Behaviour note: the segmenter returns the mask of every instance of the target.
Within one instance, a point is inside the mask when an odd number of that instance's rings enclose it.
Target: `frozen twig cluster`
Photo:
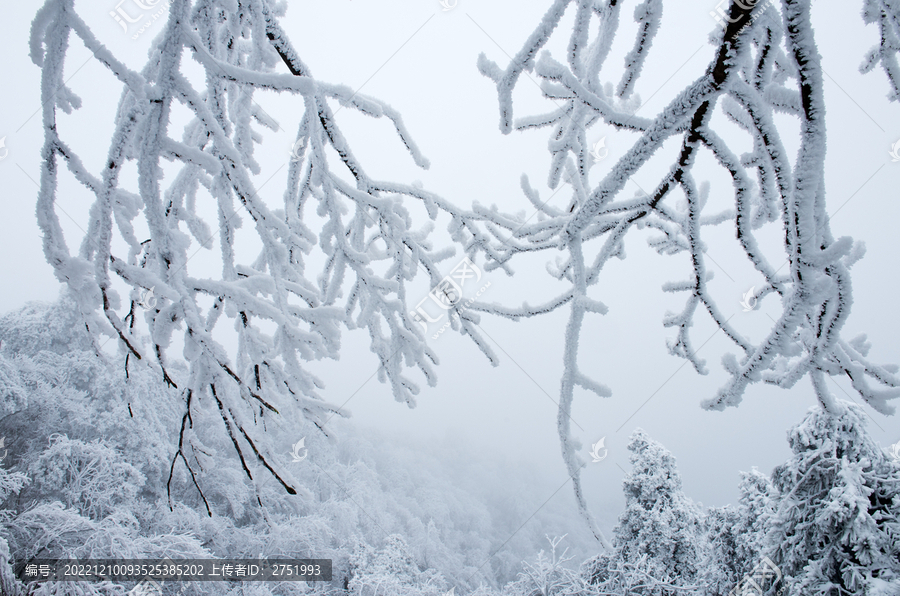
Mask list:
[[[433,219],[439,211],[450,212],[453,236],[473,254],[480,241],[486,254],[492,251],[467,214],[419,187],[371,180],[353,153],[336,120],[332,103],[390,121],[418,167],[429,167],[395,110],[381,101],[314,79],[278,23],[285,5],[269,0],[173,0],[165,27],[154,42],[147,65],[140,73],[130,69],[102,45],[75,11],[73,0],[47,0],[32,23],[31,58],[42,70],[44,160],[37,214],[44,236],[44,250],[59,279],[68,284],[91,332],[119,339],[126,352],[126,375],[130,361],[152,362],[168,385],[181,389],[185,408],[173,469],[180,458],[194,479],[191,453],[203,444],[190,430],[199,400],[212,400],[248,477],[259,465],[272,473],[290,494],[296,491],[290,476],[272,456],[264,434],[254,430],[272,414],[298,411],[324,431],[325,417],[346,412],[322,399],[322,385],[303,362],[338,357],[342,329],[365,329],[380,363],[379,378],[390,385],[397,400],[413,406],[419,389],[406,370],[417,369],[432,386],[436,361],[407,305],[407,282],[424,270],[433,284],[442,279],[437,264],[453,254],[453,249],[432,250],[426,229],[416,230],[402,200],[404,194],[422,202]],[[68,114],[82,103],[62,78],[68,45],[72,32],[124,88],[106,161],[95,176],[62,137],[56,125],[57,107]],[[253,99],[257,89],[297,96],[299,121],[292,157],[286,158],[286,184],[281,201],[262,194],[252,178],[262,172],[253,152],[263,138],[254,126],[276,130],[280,127]],[[89,226],[77,254],[70,254],[59,223],[57,199],[60,158],[75,178],[93,194]],[[234,250],[242,209],[250,217],[262,250],[254,261],[244,263]],[[166,362],[174,332],[181,331],[189,372],[180,381]],[[213,276],[188,262],[198,248],[213,250],[217,235],[221,275]],[[233,320],[238,347],[235,355],[213,336],[222,320]],[[456,318],[457,329],[472,336],[485,353],[494,358],[475,330],[472,313]],[[194,86],[183,64],[191,57],[203,71],[205,88]],[[172,114],[187,111],[190,119],[179,137],[174,134]],[[138,187],[129,191],[119,178],[136,165]],[[124,311],[117,286],[130,292]],[[140,239],[138,229],[148,229],[148,239]],[[206,221],[202,215],[214,213],[216,221]],[[142,318],[149,338],[140,333]]]
[[[577,574],[565,565],[574,558],[567,555],[568,549],[562,549],[562,553],[557,551],[566,535],[553,537],[546,536],[550,546],[549,557],[543,550],[539,552],[534,563],[525,562],[515,586],[521,589],[524,594],[558,594],[577,580]],[[514,588],[512,593],[517,593]]]
[[[641,593],[656,594],[688,594],[695,593],[699,586],[693,585],[684,586],[680,585],[671,577],[659,578],[648,572],[648,558],[646,554],[641,556],[633,563],[622,561],[616,561],[614,568],[603,569],[603,579],[594,583],[590,583],[581,578],[581,584],[578,588],[577,594],[588,596],[619,596],[623,594]]]
[[[867,24],[878,24],[881,38],[879,44],[872,48],[865,58],[860,68],[861,72],[868,73],[880,63],[889,80],[891,91],[887,97],[892,101],[900,101],[900,66],[897,55],[900,50],[900,10],[895,3],[885,0],[865,0],[863,11],[863,18]]]
[[[823,379],[847,374],[858,393],[878,412],[893,413],[888,401],[900,394],[897,368],[868,362],[865,336],[847,342],[839,335],[852,304],[849,268],[865,253],[862,244],[832,236],[825,208],[824,168],[825,134],[822,71],[810,21],[810,0],[784,0],[780,10],[771,4],[757,6],[768,14],[752,14],[756,3],[733,2],[727,27],[712,39],[718,45],[715,59],[654,118],[638,117],[633,90],[663,15],[661,0],[645,0],[633,9],[638,32],[619,84],[600,85],[599,75],[619,26],[620,1],[556,0],[505,70],[482,55],[477,65],[498,87],[501,132],[543,127],[551,129],[549,186],[570,185],[573,200],[566,211],[545,205],[523,175],[522,190],[538,212],[537,222],[527,224],[494,214],[488,226],[504,265],[517,254],[552,249],[566,250],[568,257],[551,273],[567,283],[567,289],[547,304],[493,312],[513,318],[533,316],[568,305],[570,310],[566,336],[558,420],[562,449],[580,507],[602,545],[610,546],[586,509],[579,479],[581,463],[569,425],[575,386],[609,397],[611,391],[578,368],[579,338],[586,314],[606,314],[607,307],[587,293],[612,257],[624,258],[623,239],[630,229],[647,227],[662,233],[650,243],[660,254],[689,254],[692,267],[686,279],[663,284],[663,291],[688,294],[683,312],[666,315],[663,326],[675,328],[678,336],[668,344],[670,353],[688,360],[699,374],[706,374],[705,362],[696,356],[690,333],[696,311],[705,311],[739,351],[722,358],[731,380],[703,405],[712,410],[738,405],[747,386],[761,381],[788,388],[808,374],[823,408],[836,408]],[[763,281],[754,298],[777,294],[783,311],[764,340],[755,344],[735,329],[709,294],[703,228],[731,222],[739,244]],[[588,180],[592,163],[586,130],[597,123],[640,133],[639,138],[595,187]],[[734,208],[715,214],[705,209],[710,186],[696,183],[691,171],[699,151],[708,151],[733,180]],[[897,12],[890,2],[866,2],[866,20],[880,22],[883,40],[867,62],[869,69],[880,59],[896,92]],[[682,139],[677,157],[652,192],[621,199],[624,184],[672,137]],[[558,107],[546,115],[513,120],[512,90],[526,71],[538,76],[544,96]],[[718,102],[728,118],[751,137],[754,150],[738,157],[709,124]],[[757,243],[756,231],[771,221],[783,229],[786,271],[768,261]],[[574,5],[574,23],[563,64],[542,50],[570,5]],[[801,124],[801,149],[791,164],[774,121],[775,113],[792,114]]]

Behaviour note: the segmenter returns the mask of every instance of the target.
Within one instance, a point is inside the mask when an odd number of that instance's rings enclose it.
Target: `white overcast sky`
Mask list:
[[[373,177],[407,183],[419,179],[427,188],[466,208],[476,201],[510,211],[533,212],[518,186],[523,171],[547,198],[547,130],[500,135],[494,85],[474,67],[480,51],[504,67],[536,25],[550,1],[492,2],[461,0],[453,10],[443,11],[437,0],[322,0],[290,2],[283,26],[318,80],[344,84],[397,107],[432,168],[418,171],[386,121],[368,120],[346,109],[337,116],[356,154]],[[737,501],[738,472],[756,466],[766,473],[788,456],[785,433],[815,401],[807,379],[790,390],[751,386],[739,408],[707,413],[698,406],[724,382],[718,359],[731,345],[700,315],[693,340],[712,371],[706,378],[666,352],[662,319],[666,310],[680,311],[684,296],[661,293],[662,282],[687,278],[686,258],[660,256],[647,247],[645,232],[632,233],[626,243],[627,259],[613,263],[591,295],[609,305],[609,313],[585,324],[581,363],[596,379],[613,388],[612,399],[577,393],[573,414],[574,430],[586,447],[605,436],[610,457],[586,468],[583,475],[590,505],[608,528],[623,504],[619,482],[628,466],[627,437],[639,425],[678,458],[687,494],[708,506]],[[361,335],[348,334],[341,362],[317,364],[313,368],[328,384],[325,397],[352,410],[354,423],[431,442],[464,444],[484,457],[518,461],[542,473],[551,492],[567,481],[556,433],[556,406],[562,363],[564,312],[518,323],[483,317],[481,327],[503,362],[493,369],[470,341],[450,333],[431,343],[441,357],[438,388],[425,388],[414,411],[394,401],[387,387],[371,377],[378,366]],[[900,163],[892,163],[887,151],[900,136],[900,105],[887,102],[888,83],[880,70],[863,76],[856,70],[864,54],[878,39],[878,29],[862,24],[860,1],[816,0],[813,18],[824,69],[828,129],[827,200],[834,235],[865,240],[869,253],[853,270],[854,303],[845,336],[868,332],[874,361],[900,363],[897,308],[900,271],[896,241]],[[28,59],[28,30],[38,2],[5,5],[5,34],[0,41],[3,56],[0,130],[9,153],[0,163],[3,215],[0,221],[0,311],[6,312],[33,300],[55,300],[61,288],[44,259],[34,213],[41,143],[39,69]],[[715,51],[707,41],[714,1],[664,1],[663,24],[636,89],[644,103],[638,115],[651,118],[707,66]],[[103,162],[121,87],[73,36],[65,74],[85,105],[71,116],[59,116],[62,133],[94,173]],[[758,281],[734,240],[733,228],[725,225],[707,237],[716,300],[738,329],[757,341],[767,332],[777,311],[773,301],[750,313],[741,312],[740,296]],[[111,0],[75,1],[76,9],[101,41],[134,69],[141,69],[152,38],[163,28],[161,19],[134,41],[108,15],[117,5]],[[516,277],[494,272],[484,300],[514,305],[539,302],[558,289],[544,271],[549,254],[515,263]],[[264,129],[260,182],[284,163],[302,105],[297,98],[257,94],[255,100],[285,128],[276,133]],[[70,186],[60,191],[61,220],[73,252],[87,223],[87,194]],[[617,83],[635,31],[630,2],[622,12],[622,26],[601,79]],[[523,77],[515,96],[517,117],[550,109],[535,85]],[[712,199],[724,205],[731,200],[730,180],[705,157],[695,175],[712,183]],[[886,417],[867,407],[872,435],[885,446],[900,440],[900,416]],[[600,178],[636,137],[596,127],[591,140],[607,135],[610,156],[591,173]],[[678,145],[667,145],[625,192],[654,187]],[[750,150],[750,140],[726,125],[720,111],[712,122],[738,153]],[[569,13],[549,49],[560,60],[571,22]],[[785,124],[781,135],[793,161],[798,143],[796,124]],[[278,203],[283,189],[283,172],[260,195]],[[830,387],[838,397],[861,401],[842,378]],[[773,231],[767,255],[780,263],[781,241]],[[549,507],[573,500],[568,488],[556,495]],[[552,200],[560,208],[569,202],[565,189]],[[191,266],[203,267],[203,255]]]

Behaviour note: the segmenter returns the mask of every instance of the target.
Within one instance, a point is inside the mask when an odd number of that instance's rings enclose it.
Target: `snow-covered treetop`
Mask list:
[[[858,404],[836,400],[834,407],[841,409],[839,415],[820,407],[811,408],[803,421],[790,430],[788,438],[792,453],[787,462],[777,467],[772,474],[773,493],[778,495],[777,507],[764,521],[768,528],[764,545],[769,557],[777,562],[788,580],[789,594],[807,594],[826,593],[838,587],[846,593],[885,594],[897,593],[900,583],[900,547],[896,538],[900,524],[897,505],[900,501],[900,466],[879,447],[866,431],[866,414]]]
[[[650,510],[655,508],[655,499],[661,494],[673,494],[682,490],[682,483],[680,475],[677,469],[675,459],[667,449],[649,437],[642,429],[638,428],[632,434],[627,448],[633,453],[630,457],[632,468],[623,481],[624,490],[626,497],[645,509]]]

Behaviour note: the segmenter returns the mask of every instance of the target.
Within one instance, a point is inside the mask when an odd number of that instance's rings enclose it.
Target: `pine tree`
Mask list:
[[[729,505],[719,508],[711,508],[706,513],[703,525],[706,533],[703,538],[705,555],[698,581],[704,596],[716,596],[729,593],[761,560],[762,545],[768,523],[773,512],[776,493],[768,477],[754,469],[747,473],[743,473],[739,489],[741,495],[738,507]]]
[[[773,483],[780,495],[765,538],[764,553],[771,558],[784,574],[789,596],[824,596],[900,594],[900,466],[885,454],[866,432],[865,412],[855,404],[841,402],[839,415],[819,407],[811,409],[803,421],[790,431],[789,442],[793,456],[773,472]]]
[[[632,433],[628,448],[632,453],[631,458],[632,470],[626,474],[623,485],[626,501],[626,507],[614,531],[614,548],[612,552],[602,554],[586,565],[585,574],[587,581],[599,591],[608,590],[617,593],[645,596],[671,596],[693,586],[698,578],[703,551],[701,515],[699,509],[682,491],[682,483],[675,459],[667,449],[653,440],[640,428]]]
[[[517,580],[505,586],[503,592],[504,596],[560,596],[571,593],[571,587],[577,583],[577,574],[566,565],[573,558],[567,555],[567,549],[560,549],[560,544],[566,536],[552,538],[548,538],[550,549],[548,554],[543,550],[539,551],[535,563],[525,563],[524,568]]]
[[[702,596],[718,596],[726,593],[741,580],[742,576],[736,564],[740,529],[744,521],[740,510],[730,505],[709,509],[704,516],[703,525],[706,531],[703,540],[707,546],[704,558],[700,565],[698,580]]]

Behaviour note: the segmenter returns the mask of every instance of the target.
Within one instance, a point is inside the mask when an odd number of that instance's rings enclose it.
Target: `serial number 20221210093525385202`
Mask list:
[[[37,581],[77,581],[120,580],[125,581],[149,578],[157,580],[205,581],[239,580],[254,581],[330,581],[332,574],[332,561],[328,559],[242,559],[140,560],[96,560],[44,559],[30,561],[20,566],[16,571],[21,580],[28,582]]]

